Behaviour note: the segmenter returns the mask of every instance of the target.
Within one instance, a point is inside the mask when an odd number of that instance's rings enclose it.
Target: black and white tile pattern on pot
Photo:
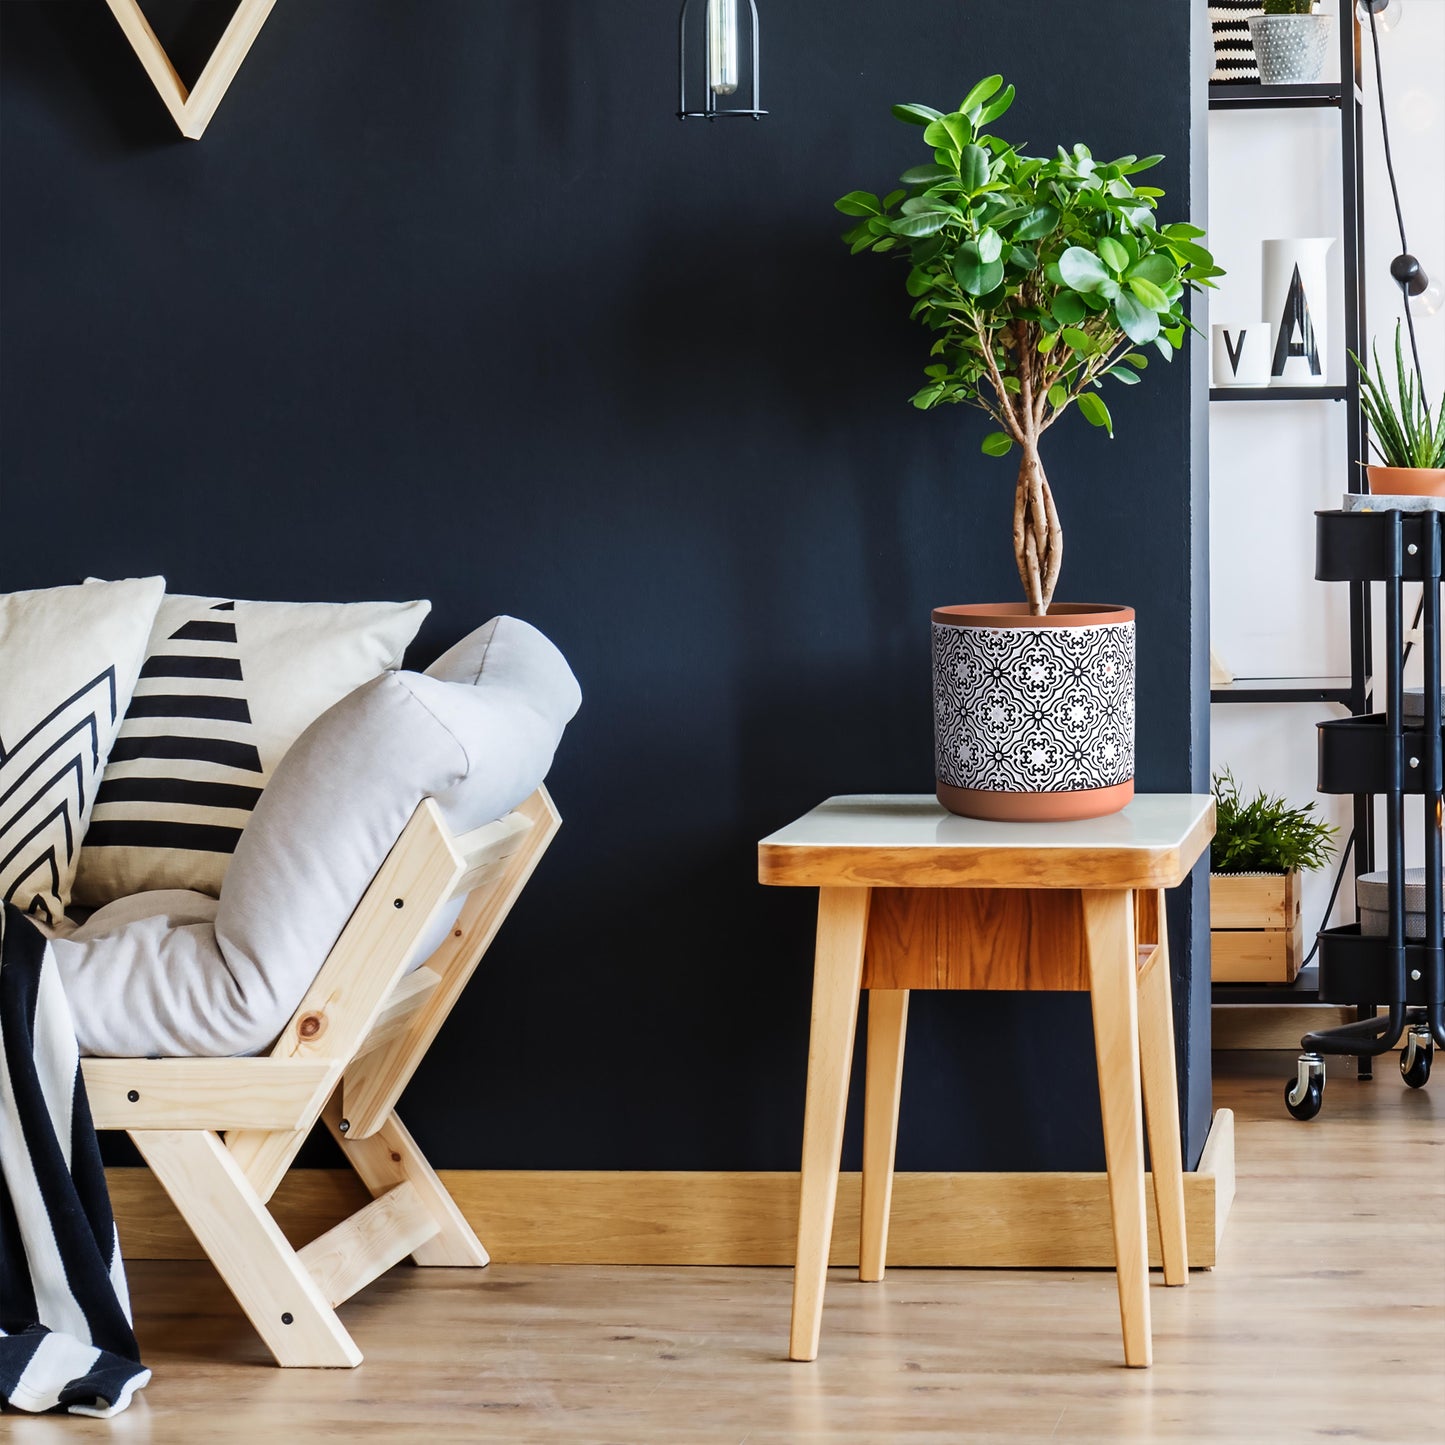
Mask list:
[[[1128,622],[1068,627],[967,627],[933,623],[936,763],[938,781],[953,787],[1012,793],[1058,792],[1110,787],[1131,780],[1134,770],[1135,624]]]

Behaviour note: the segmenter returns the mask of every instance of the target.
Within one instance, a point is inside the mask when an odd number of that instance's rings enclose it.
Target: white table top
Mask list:
[[[797,886],[1145,887],[1172,887],[1183,880],[1214,832],[1214,799],[1208,794],[1139,794],[1121,811],[1100,818],[1059,822],[1001,822],[964,818],[948,812],[930,795],[862,795],[835,796],[759,843],[761,882]]]

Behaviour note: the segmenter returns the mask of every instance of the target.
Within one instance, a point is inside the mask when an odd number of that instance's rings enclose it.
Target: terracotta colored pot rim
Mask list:
[[[1445,468],[1409,468],[1368,465],[1366,469],[1371,493],[1381,495],[1445,497]]]
[[[1046,616],[1035,616],[1025,602],[989,604],[966,604],[937,608],[932,611],[933,623],[964,627],[1017,628],[1021,627],[1054,628],[1129,623],[1135,620],[1134,610],[1127,606],[1108,604],[1052,603]]]
[[[1134,783],[1132,779],[1104,788],[1032,793],[1003,792],[955,787],[941,782],[936,783],[936,795],[946,809],[961,816],[998,821],[1064,821],[1104,816],[1122,810],[1134,797]]]

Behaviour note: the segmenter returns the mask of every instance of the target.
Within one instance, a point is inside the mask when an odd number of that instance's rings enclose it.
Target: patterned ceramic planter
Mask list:
[[[1135,674],[1134,611],[1124,606],[1055,603],[1046,617],[1033,616],[1025,603],[944,607],[933,611],[933,640],[937,797],[949,811],[972,817],[1012,820],[1055,820],[1102,816],[1124,807],[1133,795]]]
[[[1327,14],[1304,14],[1300,15],[1256,15],[1247,21],[1262,84],[1287,84],[1306,83],[1318,80],[1322,73],[1330,35],[1331,16]]]

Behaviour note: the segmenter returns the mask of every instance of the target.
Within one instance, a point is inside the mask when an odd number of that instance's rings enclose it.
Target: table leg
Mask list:
[[[799,1221],[789,1354],[792,1360],[811,1361],[817,1356],[823,1298],[833,1226],[849,1080],[855,1037],[870,897],[868,888],[820,888],[800,1188]]]
[[[1157,898],[1157,948],[1138,980],[1140,1063],[1155,1202],[1158,1220],[1165,1285],[1186,1285],[1189,1279],[1181,1139],[1174,1042],[1171,982],[1163,892]]]
[[[1144,1186],[1142,1103],[1139,1058],[1135,933],[1131,890],[1086,890],[1082,893],[1097,1065],[1126,1365],[1143,1367],[1151,1364],[1151,1345],[1145,1193]]]
[[[859,1280],[878,1281],[884,1278],[897,1133],[909,991],[905,989],[873,989],[869,993],[862,1176],[860,1260]]]

